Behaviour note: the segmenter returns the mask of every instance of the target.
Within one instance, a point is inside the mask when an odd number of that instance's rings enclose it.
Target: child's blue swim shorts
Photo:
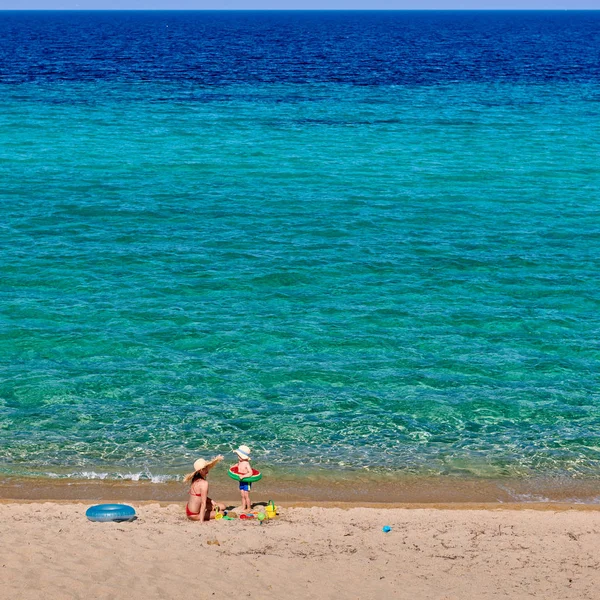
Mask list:
[[[250,491],[251,487],[251,483],[244,482],[240,482],[239,485],[239,489],[242,491]]]

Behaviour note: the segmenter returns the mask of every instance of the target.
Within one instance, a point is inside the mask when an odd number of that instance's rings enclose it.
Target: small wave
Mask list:
[[[175,475],[159,474],[158,475],[147,472],[131,473],[114,473],[90,471],[79,471],[70,473],[62,473],[46,472],[43,476],[54,479],[72,479],[95,480],[118,480],[138,482],[139,481],[147,481],[158,484],[181,480],[181,477]]]
[[[103,480],[109,477],[109,473],[98,473],[94,471],[84,471],[81,472],[69,474],[66,476],[71,478],[90,479],[98,479]]]
[[[529,493],[517,493],[510,490],[506,490],[509,495],[513,501],[523,503],[549,503],[553,501],[546,496],[537,494]]]

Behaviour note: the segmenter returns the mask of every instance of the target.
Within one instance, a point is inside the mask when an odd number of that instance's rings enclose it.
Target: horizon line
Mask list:
[[[600,12],[600,8],[401,8],[397,9],[381,8],[353,8],[349,9],[335,8],[315,8],[309,9],[287,8],[283,9],[277,8],[215,8],[199,8],[193,9],[183,8],[67,8],[0,8],[0,13],[13,12],[134,12],[283,12],[386,12],[521,12]]]

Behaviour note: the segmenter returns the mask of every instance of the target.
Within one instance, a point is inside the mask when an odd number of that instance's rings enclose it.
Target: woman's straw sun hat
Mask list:
[[[194,471],[200,471],[204,469],[210,470],[224,457],[218,456],[208,461],[202,458],[198,459],[194,462]]]
[[[245,445],[240,445],[239,448],[233,451],[235,453],[242,459],[245,460],[249,460],[251,451],[249,447]]]

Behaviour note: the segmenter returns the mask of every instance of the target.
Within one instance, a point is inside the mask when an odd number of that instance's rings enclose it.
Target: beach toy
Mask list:
[[[257,519],[260,521],[261,526],[266,517],[265,513],[261,512],[259,514],[258,512]]]
[[[134,508],[130,506],[122,504],[102,504],[100,505],[95,505],[87,509],[86,516],[90,521],[99,522],[118,522],[131,521],[136,518],[136,513]]]
[[[225,515],[222,513],[221,513],[219,508],[217,508],[215,514],[215,520],[220,520],[224,519]]]
[[[384,533],[388,533],[390,532],[392,528],[389,526],[387,525],[383,527],[382,530]]]
[[[262,474],[256,469],[252,469],[252,475],[247,477],[241,478],[238,473],[238,466],[234,464],[228,471],[228,475],[233,479],[237,481],[242,481],[250,483],[258,481],[262,478]]]
[[[277,508],[272,500],[270,500],[265,509],[266,515],[269,518],[273,518],[276,516],[276,512]]]

